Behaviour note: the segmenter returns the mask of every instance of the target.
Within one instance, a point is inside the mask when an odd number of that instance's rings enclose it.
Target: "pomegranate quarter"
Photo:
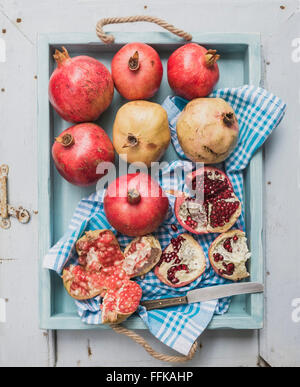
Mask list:
[[[127,280],[123,282],[121,287],[115,290],[108,290],[103,299],[101,307],[102,311],[102,323],[107,324],[118,324],[122,322],[128,318],[131,314],[135,312],[139,305],[142,295],[142,291],[139,285],[135,282]]]
[[[190,232],[195,234],[218,233],[224,232],[230,229],[237,220],[241,213],[241,203],[234,193],[233,188],[228,178],[224,172],[214,167],[205,167],[195,171],[188,175],[187,182],[195,193],[195,196],[191,197],[181,196],[176,198],[175,205],[175,214],[178,221],[182,226]]]
[[[163,252],[161,258],[154,271],[155,275],[165,284],[175,288],[185,286],[192,282],[205,272],[206,266],[206,261],[204,253],[201,246],[196,241],[193,237],[188,234],[181,234],[176,238],[172,238],[171,242]]]
[[[159,261],[162,253],[161,247],[159,241],[151,235],[145,235],[147,236],[139,237],[135,238],[125,249],[124,253],[125,259],[123,264],[123,268],[126,272],[130,278],[143,275],[150,271]]]
[[[215,272],[219,275],[225,278],[233,281],[237,281],[248,277],[249,273],[247,272],[246,261],[250,258],[251,254],[248,249],[244,232],[240,230],[231,230],[218,236],[211,245],[209,251],[209,260]]]

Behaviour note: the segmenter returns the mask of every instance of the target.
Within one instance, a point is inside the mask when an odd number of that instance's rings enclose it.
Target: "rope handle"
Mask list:
[[[148,344],[146,340],[139,335],[133,331],[126,328],[120,325],[113,325],[112,323],[111,327],[116,333],[122,334],[128,337],[140,345],[153,357],[161,361],[169,362],[174,363],[179,363],[188,361],[192,359],[197,351],[198,345],[197,341],[194,342],[187,356],[175,356],[167,355],[160,353],[156,351]]]
[[[113,35],[108,35],[103,31],[103,26],[110,24],[126,23],[141,22],[151,22],[155,23],[176,35],[183,38],[188,41],[192,40],[192,35],[180,29],[179,29],[163,20],[157,17],[141,15],[125,17],[118,17],[104,18],[98,21],[96,27],[96,31],[97,35],[104,43],[109,44],[114,43],[115,39]]]

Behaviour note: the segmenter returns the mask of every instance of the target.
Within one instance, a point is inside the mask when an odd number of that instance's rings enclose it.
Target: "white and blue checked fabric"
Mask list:
[[[230,88],[216,90],[210,97],[220,97],[224,99],[233,107],[239,122],[240,131],[238,145],[224,164],[224,168],[232,183],[236,194],[243,203],[243,171],[254,153],[261,146],[272,131],[279,123],[284,115],[286,106],[280,99],[263,89],[248,85],[238,88]],[[187,354],[193,343],[208,325],[214,314],[223,314],[228,310],[230,299],[223,299],[151,311],[147,312],[144,307],[139,306],[138,313],[151,332],[161,341],[172,348],[183,354]],[[103,210],[103,192],[97,192],[81,200],[78,205],[66,233],[50,250],[44,259],[44,267],[54,270],[60,275],[64,266],[77,260],[75,248],[75,242],[85,231],[104,228],[112,230],[117,236],[120,245],[123,249],[133,239],[119,234],[109,225]],[[193,235],[201,245],[206,255],[207,265],[205,273],[188,286],[181,288],[171,288],[159,281],[152,271],[147,274],[143,280],[137,279],[143,291],[143,300],[184,295],[188,290],[230,282],[216,275],[210,266],[207,255],[209,246],[216,237],[216,233],[197,236]],[[191,170],[193,166],[190,162],[178,160],[173,162],[161,170],[157,179],[164,190],[175,189],[188,191],[186,185],[179,173],[184,170]],[[175,198],[168,194],[170,203],[169,212],[165,221],[154,234],[159,240],[164,249],[169,243],[171,238],[186,231],[177,223],[173,210]],[[176,96],[167,98],[163,104],[168,114],[173,144],[181,159],[186,159],[176,137],[176,123],[178,116],[186,104],[186,100]],[[78,313],[83,322],[90,324],[101,324],[100,297],[85,301],[75,301],[78,309]],[[244,214],[242,213],[234,228],[245,229]],[[178,231],[173,231],[171,224],[177,225]]]

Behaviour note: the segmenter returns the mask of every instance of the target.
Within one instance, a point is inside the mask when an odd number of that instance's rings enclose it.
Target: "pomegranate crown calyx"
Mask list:
[[[134,51],[136,52],[130,57],[128,62],[128,66],[131,71],[135,71],[138,70],[140,65],[139,60],[139,55],[138,51]]]
[[[62,52],[61,52],[57,49],[56,49],[54,54],[53,57],[57,63],[58,67],[60,67],[66,60],[70,59],[68,52],[65,47],[62,47]]]
[[[235,116],[233,112],[229,112],[227,113],[223,113],[222,117],[223,121],[223,122],[227,127],[231,127],[234,124],[235,120]]]
[[[74,137],[69,133],[67,133],[63,135],[63,136],[55,138],[56,141],[65,147],[68,147],[74,144]]]
[[[138,190],[134,188],[130,189],[129,189],[127,193],[127,201],[131,204],[138,204],[140,202],[141,198],[140,194]]]
[[[127,140],[126,144],[123,145],[123,148],[134,147],[138,145],[139,143],[139,142],[138,138],[134,135],[130,133],[128,133]]]
[[[209,49],[206,53],[205,56],[205,60],[206,64],[208,67],[212,67],[217,61],[220,57],[216,50]]]

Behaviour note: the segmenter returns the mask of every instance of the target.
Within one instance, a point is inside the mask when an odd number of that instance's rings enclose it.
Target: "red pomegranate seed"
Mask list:
[[[177,226],[174,224],[172,224],[171,227],[174,232],[177,232],[178,230]]]

